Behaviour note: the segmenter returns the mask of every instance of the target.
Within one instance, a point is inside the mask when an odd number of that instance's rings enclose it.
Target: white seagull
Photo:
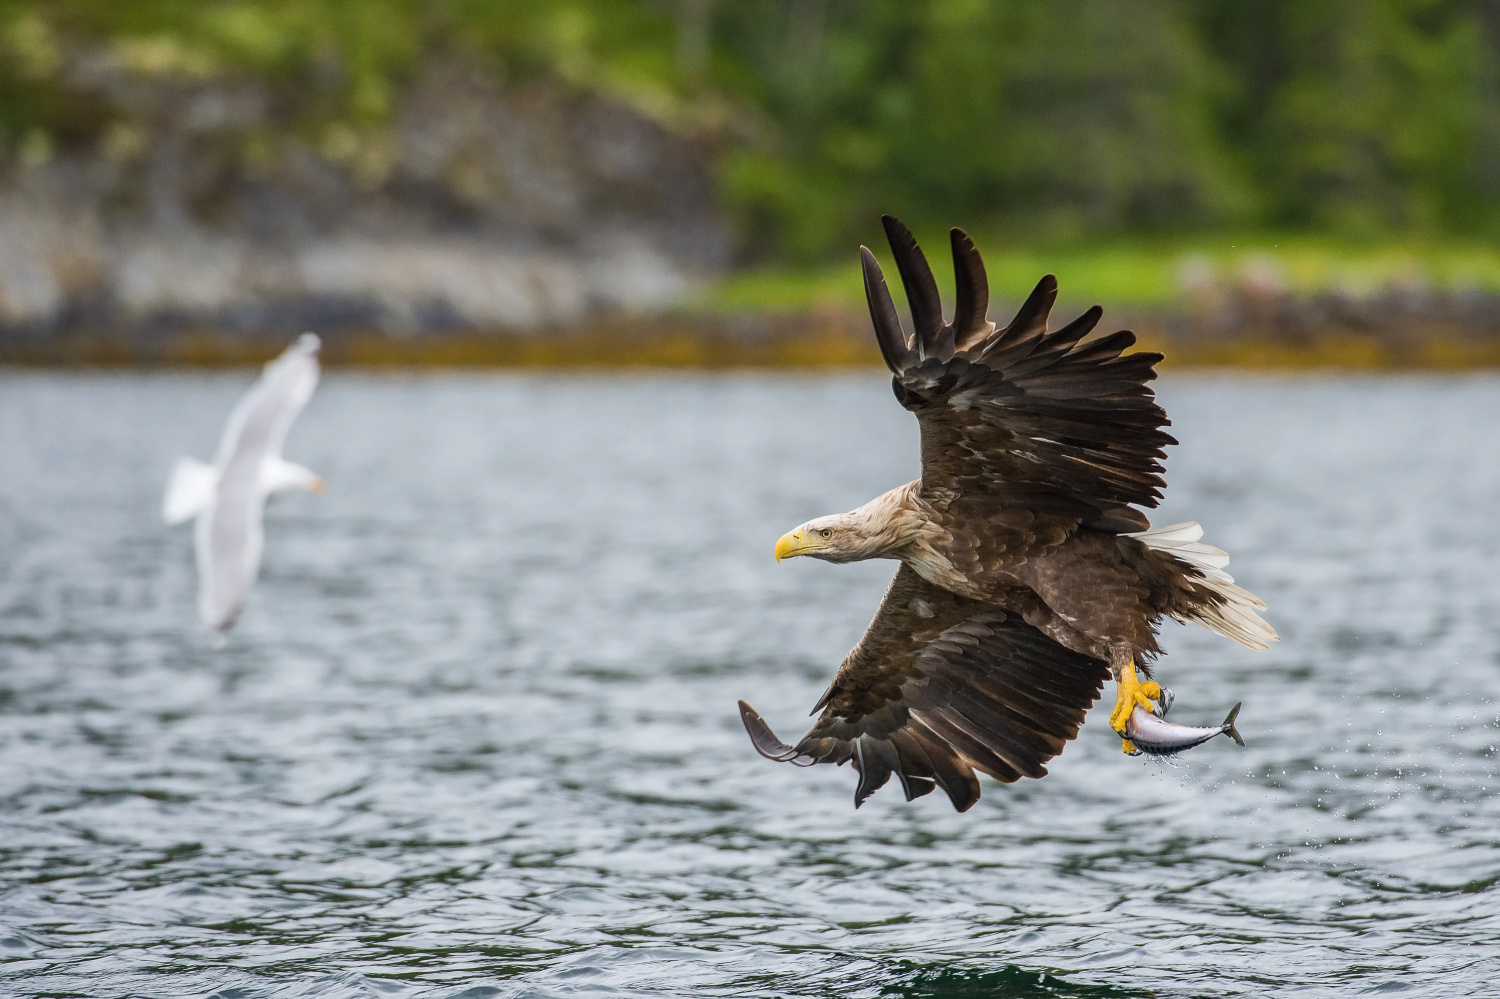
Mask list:
[[[243,397],[228,418],[213,465],[185,456],[177,458],[162,506],[163,521],[172,526],[196,517],[195,544],[199,578],[199,616],[206,628],[220,635],[232,626],[243,609],[258,571],[263,547],[262,511],[268,495],[297,488],[320,494],[326,486],[323,479],[304,466],[283,459],[280,452],[293,421],[311,397],[319,379],[319,337],[308,332],[266,367],[260,379]]]

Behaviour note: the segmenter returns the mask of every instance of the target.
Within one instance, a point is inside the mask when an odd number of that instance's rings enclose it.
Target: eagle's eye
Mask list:
[[[826,539],[831,538],[832,530],[827,528],[818,530],[818,532],[822,538]]]

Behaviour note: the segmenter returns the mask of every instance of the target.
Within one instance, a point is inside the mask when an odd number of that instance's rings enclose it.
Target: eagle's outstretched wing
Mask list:
[[[1150,524],[1131,504],[1154,508],[1161,498],[1164,446],[1177,442],[1160,428],[1170,423],[1149,386],[1162,355],[1146,352],[1122,353],[1136,342],[1129,330],[1081,343],[1102,317],[1098,306],[1050,334],[1046,322],[1058,290],[1054,276],[1044,276],[1008,326],[1000,330],[987,320],[988,286],[984,265],[970,238],[959,228],[951,232],[957,291],[954,319],[945,325],[936,284],[923,254],[906,226],[886,215],[885,227],[911,307],[915,330],[910,338],[903,330],[880,267],[868,249],[861,247],[867,300],[884,359],[893,373],[896,398],[920,420],[923,493],[980,500],[978,513],[1008,508],[1073,519],[1110,531],[1139,531]]]
[[[802,765],[853,762],[860,776],[855,795],[856,808],[895,773],[909,800],[941,786],[959,812],[969,809],[980,796],[975,768],[1007,784],[1022,776],[1043,777],[1046,763],[1074,737],[1110,673],[1103,662],[1068,650],[1002,609],[942,590],[905,565],[899,568],[868,630],[846,659],[814,711],[823,709],[815,725],[794,747],[781,743],[753,708],[740,701],[742,719],[757,750],[767,758]]]

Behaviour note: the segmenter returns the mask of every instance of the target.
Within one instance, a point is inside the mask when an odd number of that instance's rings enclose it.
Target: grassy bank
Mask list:
[[[1002,234],[972,234],[986,262],[996,313],[1008,302],[1019,302],[1045,273],[1057,274],[1063,298],[1117,307],[1176,309],[1205,277],[1229,284],[1248,276],[1281,280],[1289,293],[1307,295],[1333,290],[1365,295],[1386,286],[1418,284],[1442,292],[1467,291],[1500,292],[1500,246],[1474,241],[1412,239],[1367,241],[1268,235],[1117,241],[1054,249],[1010,248]],[[848,263],[821,269],[768,269],[739,273],[704,291],[690,306],[705,313],[799,311],[864,303],[857,255],[850,252]],[[948,261],[946,232],[918,233],[945,296],[952,295],[953,276]],[[880,232],[867,237],[888,273],[893,292],[900,300],[900,284]]]

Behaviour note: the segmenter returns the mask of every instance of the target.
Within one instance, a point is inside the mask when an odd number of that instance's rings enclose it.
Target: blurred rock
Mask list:
[[[1299,293],[1292,288],[1280,266],[1268,256],[1249,256],[1236,267],[1231,281],[1204,255],[1186,257],[1178,267],[1177,282],[1182,298],[1183,314],[1161,318],[1163,331],[1185,344],[1209,340],[1248,339],[1304,345],[1330,337],[1353,335],[1376,338],[1390,346],[1410,345],[1431,338],[1457,339],[1493,338],[1500,334],[1500,293],[1473,288],[1438,289],[1414,262],[1396,270],[1384,280],[1344,281],[1326,290]]]
[[[90,51],[68,62],[69,85],[96,96],[108,117],[94,145],[6,163],[0,177],[0,332],[32,337],[61,333],[156,336],[185,329],[235,330],[280,335],[308,328],[415,335],[455,330],[523,334],[586,323],[593,314],[659,310],[723,269],[731,251],[731,235],[713,200],[710,156],[705,150],[626,106],[552,84],[505,85],[463,61],[429,66],[403,93],[387,128],[360,130],[336,121],[311,138],[281,118],[285,102],[259,82],[181,71]]]
[[[1229,292],[1212,260],[1202,254],[1193,254],[1186,257],[1179,263],[1176,276],[1179,291],[1200,335],[1216,335],[1224,333],[1235,320]]]

